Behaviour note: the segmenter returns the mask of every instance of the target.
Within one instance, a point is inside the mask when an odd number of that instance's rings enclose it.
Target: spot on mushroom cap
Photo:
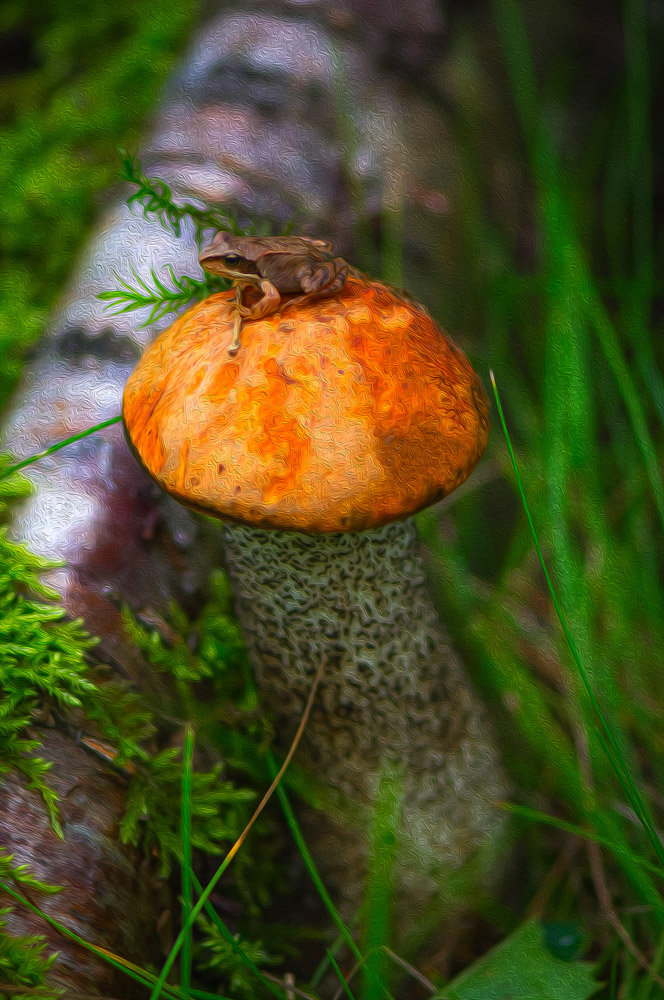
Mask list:
[[[123,413],[128,438],[146,469],[166,491],[184,503],[221,518],[262,527],[309,532],[335,532],[373,528],[406,517],[444,497],[464,481],[484,451],[489,431],[488,401],[481,382],[460,350],[445,336],[425,310],[380,283],[351,277],[338,295],[310,299],[264,318],[242,324],[240,352],[229,357],[233,328],[233,291],[216,294],[185,313],[146,350],[124,388]]]

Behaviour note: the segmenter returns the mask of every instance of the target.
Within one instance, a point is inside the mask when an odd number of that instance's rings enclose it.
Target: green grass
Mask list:
[[[192,831],[192,795],[194,736],[192,727],[189,723],[185,728],[183,755],[182,778],[181,834],[182,852],[181,870],[182,878],[182,897],[181,918],[182,924],[187,924],[193,905],[193,880],[191,835]],[[180,967],[180,986],[186,997],[191,985],[192,955],[192,935],[190,930],[186,935],[183,943]]]
[[[71,270],[72,260],[117,175],[117,146],[136,144],[161,86],[189,34],[197,7],[196,0],[165,0],[157,6],[149,0],[110,5],[99,0],[7,0],[0,13],[0,37],[4,60],[0,107],[0,268],[4,277],[0,286],[0,403],[5,402],[18,377],[20,352],[41,333],[50,309]]]
[[[518,511],[520,485],[511,473],[510,450],[495,436],[492,451],[511,490],[496,482],[454,505],[456,533],[440,538],[441,517],[428,513],[420,518],[421,532],[434,555],[438,593],[458,643],[466,650],[507,741],[506,761],[516,782],[517,813],[546,805],[552,823],[570,822],[599,841],[614,913],[610,914],[590,869],[581,860],[573,870],[588,881],[570,890],[571,876],[562,877],[547,906],[556,917],[582,916],[593,935],[596,955],[612,940],[621,960],[613,967],[614,996],[628,996],[632,979],[646,996],[660,995],[635,953],[652,962],[659,953],[662,932],[661,827],[662,822],[661,651],[664,647],[662,607],[662,492],[661,349],[651,321],[662,295],[652,279],[661,236],[654,231],[649,56],[658,49],[646,30],[642,4],[625,3],[626,94],[605,105],[597,131],[576,149],[561,143],[550,124],[555,114],[580,130],[572,105],[562,108],[533,63],[522,8],[515,0],[495,0],[492,9],[522,149],[530,180],[537,251],[527,275],[512,260],[508,233],[498,233],[502,271],[486,260],[486,219],[476,218],[468,230],[467,265],[478,269],[488,327],[473,346],[472,358],[487,357],[497,376],[524,483],[558,600],[542,600],[548,582],[534,560],[524,511]],[[552,842],[530,829],[540,857],[531,846],[530,864],[546,865]],[[481,135],[482,109],[463,110],[464,136]],[[630,930],[634,950],[613,935],[615,914]],[[537,881],[531,866],[522,903],[537,895]],[[511,525],[501,546],[494,541],[502,526],[495,513]],[[489,539],[490,560],[477,548],[479,539]],[[560,610],[568,631],[560,633],[553,618]],[[477,151],[466,141],[465,155],[472,163]],[[473,163],[479,185],[489,183]],[[617,148],[626,130],[628,148]]]

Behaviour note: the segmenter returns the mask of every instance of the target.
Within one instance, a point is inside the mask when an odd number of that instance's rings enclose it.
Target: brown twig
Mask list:
[[[318,1000],[314,996],[294,986],[294,978],[292,973],[287,973],[282,980],[278,976],[261,969],[261,974],[267,979],[279,986],[283,988],[287,995],[300,997],[304,1000]],[[289,976],[293,981],[291,982]]]
[[[353,978],[371,955],[376,952],[383,951],[413,977],[433,993],[437,992],[435,985],[425,976],[385,945],[373,949],[359,960],[345,979],[346,986]],[[344,986],[340,986],[334,996],[332,1000],[340,1000],[342,990]]]
[[[343,978],[347,986],[363,965],[366,958],[366,956],[355,963],[349,975]],[[335,1000],[340,1000],[341,994],[343,990],[343,984],[338,987],[338,988],[332,999]]]
[[[640,950],[620,920],[612,902],[605,876],[599,846],[591,841],[587,841],[587,848],[591,873],[596,893],[608,921],[624,944],[627,949],[643,970],[648,973],[659,986],[664,989],[664,981],[657,974],[651,966],[646,957]],[[578,755],[581,766],[581,772],[585,779],[588,788],[592,788],[592,779],[591,756],[587,732],[582,726],[576,725],[574,729]]]
[[[309,718],[315,696],[325,665],[324,659],[319,666],[298,728],[290,748],[282,765],[273,781],[242,832],[229,851],[223,861],[189,913],[187,919],[173,945],[152,991],[150,1000],[156,1000],[166,984],[166,978],[183,944],[187,933],[193,925],[222,875],[238,852],[256,821],[281,780],[296,750]]]
[[[383,949],[387,955],[391,957],[394,962],[402,967],[412,977],[432,993],[437,993],[437,988],[431,980],[409,963],[398,955],[387,946],[383,945]]]
[[[29,987],[0,982],[0,994],[19,994],[22,996],[36,995],[43,996],[44,986]],[[105,995],[80,992],[75,992],[67,991],[67,1000],[124,1000],[124,998],[112,997]]]
[[[598,845],[589,842],[587,846],[592,876],[598,898],[605,912],[605,916],[630,953],[642,969],[664,990],[664,980],[657,974],[648,961],[647,957],[642,953],[620,920],[611,899],[603,868],[600,851]]]
[[[282,765],[270,786],[244,829],[229,851],[225,859],[226,864],[236,855],[250,831],[280,782],[296,750],[308,721],[317,689],[321,679],[325,664],[323,660],[319,666],[300,722],[290,748]]]

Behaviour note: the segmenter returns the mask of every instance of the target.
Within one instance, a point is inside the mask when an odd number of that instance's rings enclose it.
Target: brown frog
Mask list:
[[[312,296],[332,294],[343,287],[348,273],[348,264],[340,257],[333,257],[333,245],[326,241],[300,236],[277,236],[273,237],[237,236],[223,230],[217,234],[211,244],[200,253],[199,262],[204,269],[215,275],[233,280],[236,287],[236,316],[233,341],[228,353],[235,355],[239,349],[239,336],[243,319],[258,319],[278,310],[284,295],[302,292],[286,304],[299,302]],[[262,292],[262,298],[246,307],[241,299],[246,286],[252,286]]]

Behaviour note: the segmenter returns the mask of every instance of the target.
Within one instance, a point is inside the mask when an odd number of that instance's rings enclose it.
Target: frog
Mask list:
[[[331,295],[343,288],[348,274],[348,265],[342,257],[335,257],[333,245],[329,241],[302,236],[261,236],[237,235],[221,230],[200,254],[199,262],[203,269],[214,275],[231,279],[235,285],[235,317],[233,339],[228,353],[232,356],[238,353],[240,346],[240,334],[243,320],[257,320],[278,311],[282,305],[282,296],[300,292],[283,304],[289,306],[319,295]],[[248,306],[243,303],[243,291],[249,285],[262,292],[262,297]]]

